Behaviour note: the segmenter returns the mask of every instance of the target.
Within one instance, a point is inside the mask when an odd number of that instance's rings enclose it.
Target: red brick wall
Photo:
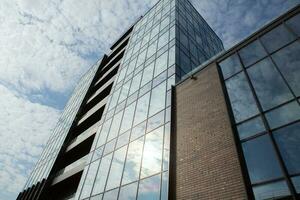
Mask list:
[[[177,86],[175,90],[175,106],[176,112],[174,121],[176,130],[176,136],[173,146],[176,152],[173,156],[171,163],[176,169],[171,180],[175,180],[171,185],[171,193],[176,194],[176,199],[188,200],[189,199],[223,199],[246,199],[246,192],[236,149],[221,85],[215,64],[212,65],[201,71],[196,74],[196,80],[189,79]]]

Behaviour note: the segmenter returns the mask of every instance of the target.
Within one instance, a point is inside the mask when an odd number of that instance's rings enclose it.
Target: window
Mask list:
[[[160,126],[164,123],[165,112],[164,110],[160,112],[148,119],[147,130],[147,132],[149,132]]]
[[[300,36],[300,23],[299,25],[300,18],[300,14],[298,14],[294,16],[286,22],[287,25],[292,28],[293,31],[299,36]]]
[[[166,31],[164,34],[159,37],[158,44],[158,48],[156,49],[160,49],[161,48],[167,44],[168,44],[169,38],[169,31]]]
[[[97,144],[97,147],[99,147],[103,145],[104,144],[105,144],[107,136],[109,132],[110,127],[112,120],[113,119],[110,119],[105,122],[104,123],[101,131],[100,134]]]
[[[282,181],[278,182],[277,182],[259,186],[254,187],[253,189],[254,195],[256,200],[275,199],[276,199],[279,197],[284,197],[290,195],[290,193],[287,185],[286,182]]]
[[[271,141],[268,135],[264,135],[252,140],[246,142],[242,144],[242,146],[250,178],[250,179],[252,183],[256,183],[264,181],[271,180],[277,178],[281,178],[282,174],[279,164],[276,157],[272,146]]]
[[[168,172],[164,172],[162,175],[162,180],[161,195],[161,200],[168,200],[168,192],[169,194],[168,189],[168,183],[169,177]]]
[[[138,100],[137,105],[135,116],[134,123],[134,127],[137,123],[138,124],[143,121],[146,120],[148,112],[150,97],[150,92],[149,92]]]
[[[162,160],[163,140],[163,134],[164,128],[163,126],[146,135],[145,144],[143,155],[142,168],[141,175],[142,179],[144,177],[150,176],[161,171],[162,164]]]
[[[258,110],[253,96],[248,83],[243,72],[231,78],[225,82],[227,89],[233,112],[234,113],[235,121],[238,122],[245,120],[257,114]]]
[[[289,84],[296,95],[296,96],[300,96],[300,83],[299,79],[300,75],[300,66],[299,68],[300,59],[299,54],[300,56],[300,43],[298,42],[294,42],[294,43],[277,52],[272,56],[275,62],[279,68],[281,72]]]
[[[297,123],[284,128],[278,130],[274,132],[274,136],[277,144],[278,144],[279,149],[284,161],[289,173],[292,175],[300,172],[300,142],[300,123]]]
[[[166,81],[165,81],[159,85],[152,90],[151,99],[150,103],[149,116],[151,116],[161,110],[165,108],[165,104],[166,88]]]
[[[123,113],[124,112],[120,112],[114,116],[112,123],[111,128],[109,132],[108,139],[106,140],[110,140],[116,137],[117,137],[119,130],[120,126]]]
[[[300,176],[295,176],[297,177],[292,177],[292,181],[294,185],[295,189],[296,187],[296,192],[299,193],[300,193]]]
[[[160,175],[156,175],[156,176],[151,177],[140,181],[139,189],[138,194],[138,200],[159,200],[160,194]]]
[[[105,193],[103,197],[103,200],[116,200],[118,196],[118,189],[116,189]]]
[[[242,49],[241,48],[240,52],[239,52],[243,62],[246,67],[254,63],[260,59],[266,56],[267,54],[258,40],[256,40],[248,45]]]
[[[94,185],[92,195],[98,194],[103,192],[104,190],[105,185],[109,170],[110,165],[112,158],[112,153],[102,158],[99,168]]]
[[[111,167],[110,171],[109,176],[106,187],[106,190],[109,190],[114,188],[119,187],[123,170],[124,163],[126,154],[127,146],[125,146],[120,149],[116,151],[115,150],[114,156]]]
[[[142,86],[151,81],[153,77],[154,67],[154,65],[155,67],[154,62],[153,62],[145,68],[143,72],[143,76],[142,80],[141,85]]]
[[[97,169],[99,165],[100,160],[97,161],[92,163],[89,168],[84,184],[83,188],[82,189],[81,196],[80,196],[81,198],[79,199],[83,199],[89,197],[92,190],[94,178],[95,178],[97,171]]]
[[[223,61],[218,64],[220,65],[223,75],[224,79],[226,79],[233,75],[234,74],[242,70],[242,69],[238,56],[235,54],[232,55]]]
[[[168,51],[165,52],[165,53],[160,56],[160,57],[156,59],[155,68],[154,77],[155,77],[161,73],[162,72],[166,70],[168,66]]]
[[[105,155],[113,151],[116,143],[116,139],[111,140],[110,142],[106,143],[105,148],[103,154],[104,155]]]
[[[261,61],[255,65],[248,69],[248,73],[256,93],[259,99],[264,110],[267,110],[276,106],[289,100],[293,97],[284,81],[277,70],[274,66],[269,58],[268,58]]]
[[[136,182],[125,186],[121,188],[120,192],[119,197],[120,200],[135,200],[136,198],[137,189],[138,183]]]
[[[92,161],[94,161],[102,157],[103,150],[103,146],[101,147],[100,147],[94,151]]]
[[[257,117],[257,118],[252,119],[241,124],[237,126],[238,131],[240,139],[242,140],[249,137],[261,132],[265,131],[265,128],[263,123],[261,117]]]
[[[120,96],[118,102],[119,103],[126,99],[128,94],[131,82],[132,81],[128,81],[123,85],[122,90],[120,94]]]
[[[299,104],[295,101],[290,103],[289,103],[278,108],[267,113],[266,112],[266,117],[268,121],[271,128],[276,128],[283,125],[297,120],[300,119],[300,109]]]
[[[121,127],[120,132],[121,133],[125,132],[126,131],[131,128],[133,120],[135,108],[136,103],[134,103],[132,104],[125,109],[123,118]]]
[[[116,149],[123,146],[129,142],[130,132],[131,131],[128,131],[123,134],[119,136],[118,141],[116,147]]]
[[[157,40],[156,40],[150,44],[148,48],[147,56],[147,60],[149,58],[156,52],[157,48]]]
[[[274,51],[275,51],[295,39],[295,37],[292,33],[287,30],[283,24],[281,24],[269,32],[262,36],[261,40],[264,45],[269,52],[271,53]]]
[[[139,88],[142,76],[142,72],[141,72],[135,76],[132,80],[132,82],[129,94],[130,95],[137,91]]]
[[[141,162],[142,154],[144,141],[144,137],[142,137],[129,144],[127,156],[122,181],[122,185],[136,181],[139,177]]]
[[[134,128],[132,129],[131,138],[130,136],[130,141],[132,141],[145,134],[146,128],[146,122],[144,122],[138,125]]]
[[[121,91],[121,88],[119,89],[116,91],[115,90],[111,97],[109,108],[109,110],[116,106],[118,101],[119,96]]]

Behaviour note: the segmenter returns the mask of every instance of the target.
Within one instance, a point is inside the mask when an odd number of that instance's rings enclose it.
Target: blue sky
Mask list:
[[[80,76],[107,51],[109,47],[127,27],[152,6],[158,0],[87,0],[83,1],[71,0],[1,0],[0,7],[0,119],[0,200],[7,200],[15,199],[17,194],[21,190],[57,120],[71,92]],[[221,38],[227,48],[238,42],[272,19],[298,4],[300,0],[191,0],[202,15]]]

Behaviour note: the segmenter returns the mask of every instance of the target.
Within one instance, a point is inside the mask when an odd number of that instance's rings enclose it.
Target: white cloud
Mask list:
[[[51,131],[58,119],[60,111],[53,108],[28,101],[27,99],[15,93],[4,86],[0,85],[0,131],[0,181],[1,195],[16,195],[22,188],[28,175],[41,152],[43,147],[47,140]],[[5,199],[5,197],[1,197],[1,199]]]

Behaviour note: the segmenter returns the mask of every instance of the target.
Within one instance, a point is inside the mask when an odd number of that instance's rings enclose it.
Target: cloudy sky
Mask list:
[[[70,94],[80,76],[96,61],[106,52],[109,47],[127,27],[152,6],[158,0],[87,0],[83,1],[73,0],[1,0],[0,5],[0,150],[0,200],[9,200],[14,199],[23,186],[36,161]],[[299,3],[300,0],[191,0],[199,11],[221,38],[227,48],[238,42],[267,22]]]

